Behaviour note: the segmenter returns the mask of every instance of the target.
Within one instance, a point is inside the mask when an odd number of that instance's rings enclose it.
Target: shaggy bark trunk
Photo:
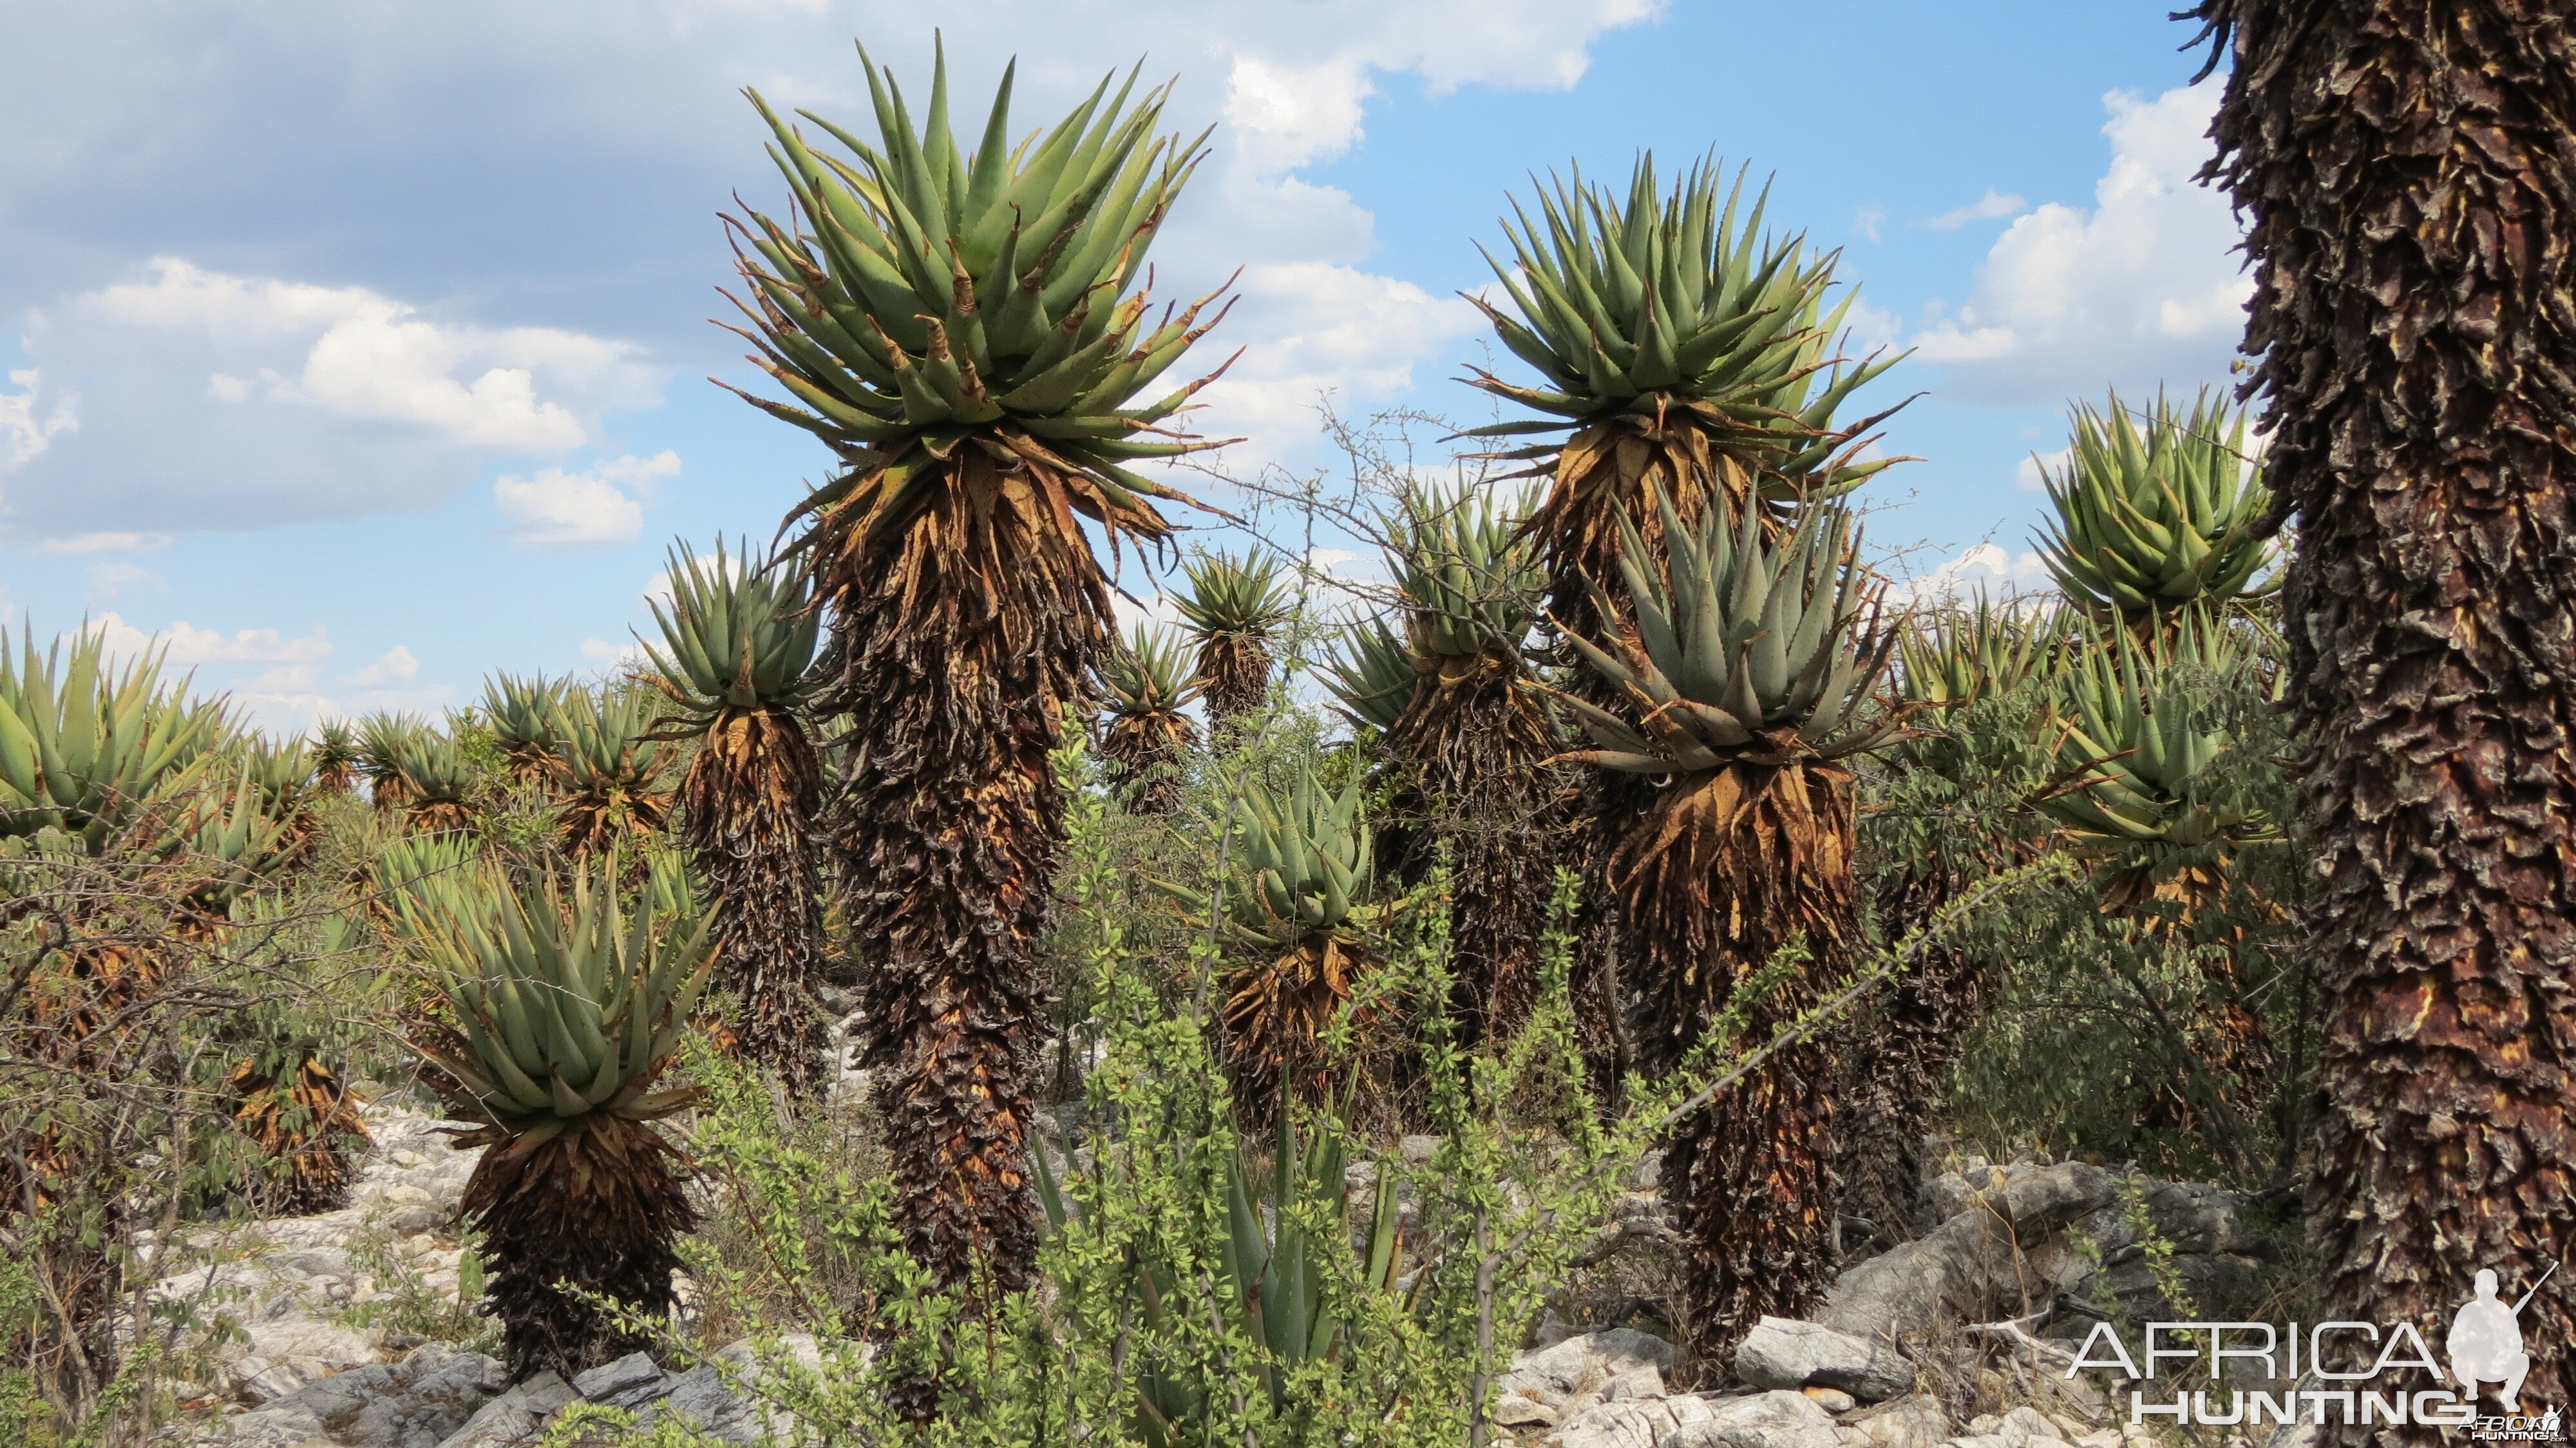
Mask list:
[[[721,980],[741,998],[741,1049],[777,1074],[791,1101],[817,1101],[831,1082],[829,1027],[815,993],[824,973],[825,949],[816,819],[822,803],[822,768],[802,723],[778,710],[728,709],[713,721],[681,787],[684,839],[713,893]]]
[[[1211,634],[1201,645],[1198,664],[1213,735],[1221,748],[1230,744],[1245,721],[1257,715],[1267,703],[1273,659],[1265,638],[1250,634]]]
[[[1083,680],[1106,644],[1107,597],[1037,494],[1034,469],[1002,475],[969,448],[961,465],[980,474],[937,488],[924,508],[828,576],[840,616],[830,663],[837,681],[822,706],[850,725],[833,830],[855,954],[866,963],[863,1053],[876,1074],[896,1195],[895,1220],[910,1250],[943,1286],[983,1302],[1028,1284],[1040,1224],[1027,1142],[1041,1074],[1046,974],[1039,959],[1065,813],[1050,761],[1066,714],[1084,704]],[[931,1403],[920,1398],[905,1411],[926,1416]]]
[[[2439,1326],[2471,1295],[2473,1272],[2494,1269],[2510,1302],[2576,1245],[2576,982],[2575,755],[2567,680],[2576,676],[2576,573],[2568,494],[2576,436],[2576,38],[2564,0],[2456,0],[2443,4],[2309,0],[2212,0],[2199,12],[2236,56],[2215,130],[2224,150],[2214,169],[2249,216],[2257,285],[2247,343],[2269,402],[2269,475],[2298,531],[2285,594],[2295,711],[2312,734],[2302,792],[2322,871],[2314,953],[2331,1000],[2319,1063],[2325,1102],[2306,1191],[2325,1260],[2325,1309],[2342,1318]],[[2575,1407],[2576,1277],[2563,1271],[2540,1287],[2519,1320],[2531,1364],[2522,1410]],[[2380,1437],[2430,1444],[2441,1434],[2417,1426]]]
[[[503,1324],[503,1359],[513,1381],[551,1368],[565,1379],[655,1344],[625,1331],[603,1313],[562,1289],[565,1285],[612,1299],[647,1317],[667,1314],[673,1306],[672,1275],[680,1264],[673,1243],[697,1224],[676,1169],[677,1156],[650,1124],[604,1116],[584,1121],[513,1161],[507,1138],[488,1147],[467,1183],[461,1205],[485,1234],[486,1310]]]
[[[1444,661],[1442,673],[1424,680],[1411,707],[1386,738],[1387,750],[1412,765],[1429,834],[1449,845],[1451,873],[1450,937],[1455,959],[1455,995],[1450,1007],[1471,1040],[1507,1038],[1525,1022],[1536,1003],[1541,953],[1553,901],[1555,868],[1566,857],[1564,829],[1551,773],[1540,766],[1557,750],[1544,709],[1522,679],[1518,656],[1491,652]],[[1415,876],[1427,875],[1435,857],[1426,840],[1404,851]]]
[[[1993,980],[1981,956],[1952,946],[1931,946],[1908,970],[1889,983],[1874,1018],[1846,1045],[1836,1130],[1844,1246],[1888,1247],[1908,1238],[1923,1178],[1922,1147],[1931,1122],[1961,1051],[1991,1000]],[[1930,920],[1963,883],[1949,871],[1908,878],[1881,909],[1890,940],[1903,939]]]
[[[1642,1067],[1656,1073],[1673,1070],[1715,1030],[1728,1029],[1731,1056],[1763,1047],[1846,977],[1856,920],[1852,864],[1854,804],[1852,777],[1837,767],[1800,762],[1779,766],[1743,764],[1665,785],[1611,858],[1645,1023],[1636,1043]],[[1814,1035],[1776,1052],[1742,1079],[1723,1102],[1682,1122],[1666,1161],[1664,1188],[1686,1237],[1686,1277],[1701,1372],[1730,1363],[1735,1346],[1763,1315],[1802,1317],[1830,1283],[1833,1269],[1835,1075],[1831,1050]],[[1765,984],[1756,980],[1793,939],[1803,940],[1808,957]]]

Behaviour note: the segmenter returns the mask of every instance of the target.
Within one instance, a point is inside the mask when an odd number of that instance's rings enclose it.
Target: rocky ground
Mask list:
[[[2128,1434],[2086,1384],[2063,1379],[2068,1346],[2115,1304],[2134,1319],[2231,1316],[2249,1308],[2262,1277],[2261,1245],[2231,1194],[2202,1184],[2157,1182],[2077,1163],[1996,1165],[1972,1158],[1927,1184],[1914,1239],[1849,1268],[1809,1323],[1767,1318],[1735,1358],[1733,1384],[1709,1393],[1672,1390],[1675,1348],[1662,1337],[1614,1321],[1634,1317],[1635,1298],[1596,1290],[1568,1295],[1503,1378],[1497,1419],[1526,1448],[2119,1448]],[[457,1301],[465,1248],[452,1229],[472,1155],[450,1151],[434,1119],[398,1107],[368,1108],[376,1145],[345,1209],[315,1217],[189,1228],[169,1256],[177,1265],[152,1290],[160,1302],[196,1301],[205,1330],[185,1344],[197,1444],[248,1448],[498,1448],[532,1442],[555,1412],[578,1400],[631,1409],[646,1421],[674,1414],[723,1442],[756,1442],[766,1424],[738,1387],[758,1372],[745,1343],[685,1371],[668,1372],[640,1354],[565,1383],[550,1373],[513,1386],[490,1355],[488,1328]],[[1642,1188],[1621,1203],[1591,1259],[1650,1270],[1670,1245],[1659,1198]],[[811,1340],[785,1344],[810,1363]],[[2197,1311],[2177,1313],[2173,1289]]]

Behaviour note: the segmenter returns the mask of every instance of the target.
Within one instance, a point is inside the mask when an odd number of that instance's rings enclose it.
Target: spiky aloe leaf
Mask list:
[[[1216,446],[1167,427],[1214,374],[1158,395],[1148,390],[1218,318],[1199,319],[1218,293],[1149,322],[1146,296],[1127,293],[1171,204],[1204,154],[1199,141],[1155,134],[1168,85],[1130,101],[1135,76],[1111,98],[1107,83],[1053,128],[1013,149],[1008,117],[1013,72],[1006,71],[975,151],[964,151],[948,123],[944,53],[936,65],[928,119],[917,125],[898,85],[860,51],[878,126],[873,141],[801,111],[848,159],[750,93],[778,141],[772,152],[796,202],[784,223],[750,210],[735,226],[750,358],[794,400],[746,399],[830,443],[850,469],[810,498],[805,511],[848,516],[855,551],[868,552],[878,525],[912,515],[923,491],[948,485],[955,471],[942,464],[963,444],[1013,467],[1033,461],[1067,489],[1056,502],[1119,533],[1159,539],[1168,529],[1148,499],[1179,497],[1125,465]]]
[[[1201,639],[1245,637],[1267,641],[1273,630],[1288,618],[1295,604],[1276,558],[1263,554],[1205,553],[1186,561],[1184,568],[1188,586],[1173,602],[1185,621]]]
[[[63,830],[94,855],[153,803],[202,777],[225,733],[223,705],[189,700],[183,682],[166,679],[158,650],[120,662],[108,657],[103,634],[90,630],[39,653],[30,627],[12,651],[0,634],[0,838],[27,837],[49,827]]]
[[[2050,574],[2078,606],[2100,617],[2116,617],[2136,624],[2170,619],[2190,605],[2218,606],[2271,591],[2272,582],[2260,578],[2275,550],[2260,530],[2272,500],[2259,466],[2246,453],[2246,416],[2205,389],[2187,412],[2160,394],[2143,421],[2113,393],[2102,410],[2078,405],[2066,462],[2042,469],[2056,517],[2038,540]]]
[[[2234,743],[2195,697],[2192,685],[2220,677],[2248,663],[2228,628],[2203,610],[2182,613],[2174,636],[2138,642],[2125,627],[2108,626],[2058,675],[2057,783],[2036,800],[2041,809],[2084,839],[2102,847],[2149,842],[2188,847],[2274,838],[2279,826],[2258,808],[2206,787],[2211,768]]]
[[[1383,734],[1393,729],[1410,706],[1423,676],[1404,640],[1398,637],[1382,618],[1372,617],[1347,627],[1328,647],[1322,680],[1348,717]]]
[[[673,747],[655,731],[659,716],[649,691],[610,685],[597,690],[581,689],[568,692],[560,715],[563,725],[563,791],[558,810],[558,830],[568,848],[581,855],[627,841],[647,846],[666,820],[669,802],[662,778]]]
[[[1834,414],[1851,393],[1893,365],[1893,357],[1846,364],[1833,353],[1852,294],[1827,308],[1836,257],[1810,253],[1801,237],[1771,238],[1762,229],[1768,187],[1742,210],[1743,171],[1727,186],[1710,157],[1694,163],[1668,194],[1659,190],[1651,155],[1639,157],[1624,198],[1609,187],[1586,186],[1579,170],[1538,190],[1538,218],[1518,203],[1502,225],[1512,253],[1509,263],[1487,254],[1509,307],[1471,297],[1515,357],[1540,372],[1540,387],[1517,386],[1478,369],[1474,384],[1547,417],[1474,429],[1475,436],[1511,436],[1574,428],[1621,416],[1701,428],[1718,449],[1753,465],[1761,497],[1777,502],[1841,494],[1893,461],[1856,459],[1849,444],[1879,418],[1841,426]],[[1554,443],[1505,456],[1553,457]]]
[[[1501,496],[1462,484],[1451,490],[1432,485],[1409,492],[1385,522],[1387,561],[1407,608],[1407,636],[1414,653],[1433,661],[1492,653],[1517,654],[1533,625],[1548,578],[1523,524],[1535,503],[1526,493]]]
[[[556,768],[562,740],[561,707],[567,688],[566,682],[537,675],[521,676],[498,671],[486,681],[483,700],[478,710],[480,721],[489,728],[516,776],[526,781],[537,778]]]
[[[821,629],[820,611],[812,605],[810,577],[748,553],[729,557],[721,538],[712,559],[701,559],[683,543],[669,551],[666,569],[672,596],[650,605],[663,641],[647,645],[655,685],[678,706],[680,718],[693,728],[704,728],[726,709],[797,708],[812,690],[811,670]]]
[[[1204,685],[1191,675],[1179,640],[1168,631],[1137,625],[1122,644],[1103,659],[1099,672],[1104,704],[1113,717],[1121,719],[1162,715],[1180,710],[1197,697]]]
[[[2049,669],[2058,645],[2070,629],[2061,609],[2054,607],[2022,607],[2011,601],[1997,602],[1979,594],[1969,605],[1938,608],[1910,620],[1899,637],[1896,680],[1906,698],[1936,705],[1961,705],[1990,693],[2008,690]]]
[[[1877,707],[1871,696],[1894,646],[1894,632],[1877,624],[1881,589],[1861,567],[1850,514],[1831,504],[1809,507],[1780,545],[1766,544],[1757,514],[1713,509],[1693,528],[1658,499],[1670,561],[1662,570],[1641,566],[1637,530],[1623,519],[1625,581],[1636,620],[1602,643],[1568,636],[1585,663],[1622,693],[1643,720],[1637,727],[1577,697],[1561,694],[1598,747],[1570,757],[1613,770],[1651,774],[1707,772],[1738,759],[1840,758],[1874,746],[1895,730],[1899,712]],[[1592,588],[1597,617],[1616,617],[1606,593],[1597,582]]]
[[[675,1052],[678,1035],[708,981],[715,950],[707,918],[621,900],[615,859],[577,877],[570,893],[553,884],[514,887],[488,862],[461,867],[472,890],[484,898],[465,908],[450,909],[447,896],[431,895],[418,938],[469,1048],[465,1052],[427,1051],[462,1087],[476,1113],[514,1130],[560,1126],[594,1112],[635,1116],[657,1114],[663,1103],[645,1094]]]

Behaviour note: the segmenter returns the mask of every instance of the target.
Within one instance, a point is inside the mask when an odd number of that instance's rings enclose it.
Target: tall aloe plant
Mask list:
[[[1465,486],[1413,490],[1385,522],[1387,565],[1397,584],[1410,689],[1383,739],[1421,801],[1429,836],[1447,846],[1452,873],[1451,938],[1457,953],[1458,1011],[1473,1034],[1507,1035],[1519,1026],[1536,1000],[1542,935],[1564,836],[1556,798],[1560,780],[1545,764],[1559,749],[1553,722],[1523,656],[1547,579],[1523,522],[1531,503]],[[1407,863],[1419,875],[1430,851],[1417,848]]]
[[[200,775],[224,735],[222,706],[191,701],[164,673],[157,652],[118,664],[107,655],[102,637],[88,633],[39,653],[31,629],[23,632],[14,656],[0,637],[0,836],[26,836],[51,827],[77,839],[85,853],[99,855],[148,805]]]
[[[1187,587],[1175,598],[1175,605],[1199,642],[1198,681],[1206,693],[1211,718],[1221,730],[1258,712],[1267,701],[1274,664],[1272,645],[1278,630],[1294,609],[1277,560],[1264,554],[1208,553],[1185,564]]]
[[[2053,777],[2036,802],[2091,865],[2101,906],[2134,941],[2189,942],[2200,996],[2172,1013],[2190,1019],[2189,1038],[2170,1043],[2194,1059],[2150,1099],[2140,1125],[2206,1130],[2217,1097],[2233,1111],[2244,1089],[2269,1077],[2273,1049],[2243,945],[2242,919],[2272,911],[2248,852],[2276,845],[2284,836],[2270,797],[2271,768],[2246,759],[2217,703],[2230,678],[2258,665],[2227,620],[2214,611],[2192,607],[2145,641],[2111,620],[2057,675],[2052,721]]]
[[[498,672],[486,681],[483,700],[478,712],[502,751],[512,780],[524,787],[545,787],[554,782],[562,769],[563,731],[561,712],[569,687],[563,680]]]
[[[215,771],[224,724],[220,705],[191,701],[154,652],[116,661],[93,631],[39,650],[31,628],[15,641],[0,633],[0,868],[12,873],[12,895],[54,894],[68,929],[15,962],[0,1025],[0,1049],[19,1063],[20,1080],[51,1079],[41,1110],[0,1112],[0,1220],[50,1296],[46,1312],[9,1331],[10,1350],[42,1392],[71,1402],[106,1385],[121,1352],[116,1314],[131,1210],[122,1192],[98,1193],[107,1118],[129,1111],[111,1096],[154,1034],[137,1026],[178,985],[191,953],[167,947],[154,888],[51,888],[51,881],[158,875],[190,827]]]
[[[1802,236],[1766,233],[1767,191],[1746,200],[1742,172],[1729,184],[1711,158],[1696,162],[1664,190],[1650,155],[1638,158],[1624,191],[1574,176],[1537,190],[1535,218],[1519,201],[1503,226],[1510,254],[1492,260],[1504,297],[1483,307],[1504,347],[1539,374],[1536,386],[1479,373],[1475,384],[1528,415],[1475,430],[1484,437],[1537,439],[1501,454],[1547,480],[1529,529],[1549,574],[1547,613],[1562,634],[1588,639],[1627,623],[1625,594],[1592,588],[1617,577],[1633,529],[1641,567],[1660,567],[1666,506],[1688,528],[1710,512],[1756,517],[1775,536],[1801,502],[1842,497],[1895,460],[1866,455],[1871,431],[1888,412],[1848,418],[1845,405],[1896,359],[1842,357],[1843,325],[1855,293],[1835,297],[1837,254],[1814,252]],[[1614,773],[1591,780],[1572,848],[1584,861],[1593,903],[1609,895],[1609,854],[1647,802],[1634,782]],[[1620,1011],[1629,963],[1607,947],[1608,922],[1590,915],[1579,923],[1578,995]],[[1615,1082],[1632,1053],[1617,1031],[1592,1030],[1593,1070]],[[1633,706],[1595,672],[1577,668],[1568,687],[1594,706],[1623,714]]]
[[[1623,696],[1621,713],[1567,696],[1596,747],[1573,757],[1657,782],[1614,841],[1608,877],[1621,902],[1624,944],[1645,1009],[1638,1050],[1649,1069],[1671,1070],[1731,1018],[1744,1045],[1764,1045],[1846,976],[1859,928],[1854,862],[1855,782],[1845,761],[1890,735],[1897,716],[1873,700],[1894,640],[1874,622],[1877,589],[1858,560],[1849,516],[1832,505],[1810,506],[1778,544],[1765,543],[1759,515],[1715,507],[1695,526],[1658,499],[1667,557],[1660,565],[1636,526],[1622,523],[1622,568],[1633,625],[1573,643],[1587,665]],[[1722,1359],[1762,1315],[1800,1316],[1831,1279],[1834,1201],[1831,1172],[1836,1079],[1829,1051],[1813,1038],[1776,1049],[1719,1101],[1679,1128],[1663,1177],[1689,1239],[1687,1284],[1703,1343]],[[1802,942],[1806,964],[1779,976],[1792,942]],[[1593,617],[1614,616],[1598,584]]]
[[[1103,697],[1100,752],[1107,765],[1110,786],[1121,793],[1133,813],[1150,817],[1168,816],[1180,808],[1186,755],[1196,742],[1197,730],[1184,708],[1205,693],[1203,684],[1188,674],[1177,639],[1140,625],[1102,661],[1099,674]]]
[[[361,756],[357,730],[344,720],[326,720],[316,728],[310,745],[314,770],[313,783],[316,792],[325,796],[344,796],[352,793],[358,780]]]
[[[410,803],[409,784],[401,767],[400,754],[410,741],[429,732],[428,722],[415,714],[380,712],[365,716],[357,727],[356,773],[367,783],[370,800],[379,812],[392,813],[402,811]]]
[[[2212,768],[2232,746],[2228,734],[2175,676],[2183,670],[2210,679],[2251,664],[2223,621],[2197,610],[2182,617],[2171,640],[2137,641],[2119,629],[2078,652],[2057,677],[2056,783],[2037,803],[2104,865],[2098,881],[2108,908],[2127,911],[2161,894],[2188,908],[2217,891],[2228,856],[2241,845],[2278,839],[2281,829],[2258,800],[2248,798]]]
[[[1653,562],[1660,556],[1661,524],[1651,498],[1662,497],[1686,523],[1714,505],[1778,518],[1796,502],[1844,495],[1892,460],[1861,457],[1861,439],[1885,414],[1848,422],[1836,415],[1854,392],[1892,365],[1892,359],[1846,364],[1833,351],[1854,293],[1828,305],[1837,257],[1764,233],[1765,195],[1742,211],[1742,178],[1725,187],[1713,162],[1697,161],[1666,194],[1647,155],[1635,165],[1624,196],[1575,176],[1538,192],[1538,219],[1518,204],[1503,228],[1512,251],[1509,263],[1488,256],[1510,308],[1477,300],[1508,350],[1541,374],[1541,386],[1520,386],[1479,371],[1478,387],[1543,416],[1476,429],[1480,436],[1567,435],[1508,453],[1551,478],[1531,525],[1554,576],[1549,608],[1571,631],[1588,634],[1594,626],[1586,580],[1616,576],[1624,513]]]
[[[1038,1228],[1027,1157],[1044,977],[1036,962],[1064,818],[1049,756],[1112,635],[1110,581],[1083,522],[1112,544],[1161,542],[1171,530],[1154,503],[1180,496],[1130,465],[1214,445],[1172,431],[1204,379],[1149,392],[1216,319],[1200,320],[1212,297],[1150,321],[1140,281],[1153,239],[1203,154],[1195,141],[1156,134],[1166,92],[1104,83],[1071,113],[1018,146],[1012,142],[1008,72],[970,152],[951,128],[944,62],[919,123],[897,86],[862,55],[875,121],[872,139],[805,112],[814,134],[760,105],[795,207],[783,222],[753,212],[741,224],[754,361],[793,400],[753,402],[827,444],[839,469],[789,517],[833,623],[819,708],[845,727],[848,767],[835,834],[855,952],[870,964],[864,1049],[891,1103],[887,1139],[905,1240],[942,1283],[964,1290],[1026,1283]],[[927,1413],[927,1389],[907,1395],[906,1412]]]
[[[695,738],[699,745],[679,785],[680,838],[713,895],[721,980],[740,997],[742,1015],[736,1033],[746,1052],[777,1074],[794,1101],[814,1100],[830,1083],[829,1029],[816,995],[827,957],[819,866],[823,768],[805,717],[821,623],[805,578],[751,556],[730,557],[720,540],[714,556],[704,561],[683,545],[669,556],[670,600],[652,605],[661,642],[649,647],[653,682],[677,710],[664,732]]]
[[[556,835],[568,853],[584,857],[608,850],[648,850],[667,822],[670,796],[663,778],[671,749],[657,734],[653,696],[643,690],[610,685],[568,691],[559,713],[562,729],[562,788],[556,811]]]
[[[402,735],[394,742],[393,763],[399,779],[405,820],[414,830],[431,833],[468,829],[472,825],[476,772],[455,739],[424,729]]]

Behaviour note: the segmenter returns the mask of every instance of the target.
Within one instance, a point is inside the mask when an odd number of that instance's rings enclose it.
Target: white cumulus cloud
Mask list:
[[[76,555],[86,554],[153,551],[168,546],[173,540],[169,534],[125,531],[102,531],[44,540],[40,546],[40,552]]]
[[[634,541],[641,532],[644,500],[659,480],[678,474],[682,465],[676,453],[666,449],[650,458],[622,457],[578,473],[550,467],[529,476],[501,476],[494,484],[495,502],[512,524],[508,535],[517,545],[534,547],[583,547],[616,546]]]
[[[163,591],[167,591],[167,583],[156,572],[132,563],[118,562],[91,565],[88,570],[88,601],[94,608],[114,602],[117,596],[128,588],[142,583],[159,583]]]
[[[129,279],[57,300],[31,315],[23,345],[38,366],[13,375],[25,391],[0,397],[0,465],[13,461],[10,532],[78,550],[86,540],[434,508],[468,483],[480,457],[557,454],[589,442],[600,412],[655,400],[659,376],[632,344],[554,328],[496,328],[430,319],[417,307],[368,288],[219,273],[178,257],[156,257]]]
[[[397,645],[371,664],[350,675],[350,682],[365,687],[375,687],[412,679],[419,673],[420,663],[407,646]]]
[[[45,400],[41,417],[37,389],[41,374],[34,369],[20,369],[9,372],[9,381],[18,391],[0,394],[0,474],[6,474],[44,452],[57,434],[78,426],[72,399],[58,396]]]
[[[2124,91],[2106,97],[2112,158],[2090,209],[2049,202],[2020,215],[1993,245],[1982,267],[1972,302],[1914,338],[1919,360],[1947,365],[1942,393],[1951,400],[2018,404],[2055,400],[2112,385],[2133,389],[2222,377],[2244,326],[2243,306],[2253,287],[2233,249],[2242,236],[2227,199],[2192,180],[2213,149],[2205,134],[2221,81],[2216,79],[2149,99]]]
[[[2017,466],[2014,480],[2016,488],[2031,492],[2044,492],[2048,477],[2064,469],[2072,456],[2072,447],[2049,452],[2026,455]]]
[[[185,668],[208,664],[298,664],[318,662],[335,652],[326,629],[318,626],[308,635],[291,638],[274,628],[240,630],[229,634],[196,627],[182,620],[159,632],[148,632],[131,625],[116,611],[103,613],[89,628],[101,636],[110,653],[128,656],[158,649],[168,665]]]
[[[1971,545],[1927,572],[1892,586],[1890,601],[1911,604],[1982,594],[1997,597],[2048,586],[2050,580],[2040,553],[2028,550],[2014,552],[1991,542]]]
[[[1923,224],[1929,228],[1946,230],[1958,228],[1973,220],[1996,219],[2017,215],[2028,206],[2026,200],[2017,194],[2006,194],[1989,187],[1980,199],[1926,220]]]
[[[1416,375],[1423,363],[1447,356],[1454,341],[1481,328],[1482,317],[1463,299],[1432,294],[1412,283],[1324,261],[1247,268],[1240,284],[1243,352],[1223,379],[1199,395],[1207,410],[1189,415],[1187,425],[1204,434],[1248,437],[1254,450],[1294,445],[1313,434],[1318,400],[1328,394],[1345,414],[1390,400],[1424,380]]]

